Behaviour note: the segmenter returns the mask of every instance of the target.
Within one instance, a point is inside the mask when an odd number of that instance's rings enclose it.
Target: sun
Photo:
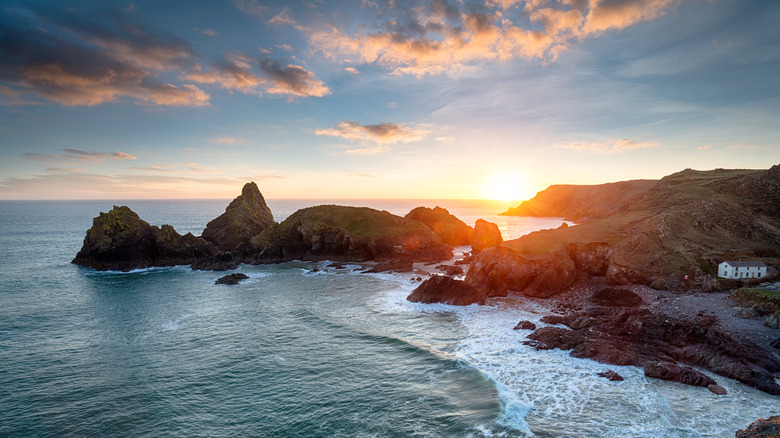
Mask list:
[[[506,172],[494,174],[488,177],[484,185],[483,196],[488,199],[503,201],[517,201],[530,199],[534,194],[532,187],[523,176],[517,173]]]

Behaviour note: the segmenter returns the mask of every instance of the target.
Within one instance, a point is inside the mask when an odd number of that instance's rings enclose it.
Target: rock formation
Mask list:
[[[249,278],[248,276],[242,273],[233,273],[224,276],[216,280],[215,283],[216,285],[220,284],[229,285],[236,285],[241,281]]]
[[[759,419],[750,424],[747,428],[740,430],[736,433],[736,438],[775,438],[780,437],[780,415],[770,417],[767,419]]]
[[[708,387],[716,382],[692,367],[698,367],[738,381],[771,394],[780,395],[780,387],[772,376],[780,372],[780,359],[764,348],[744,340],[738,341],[719,329],[717,325],[701,326],[694,321],[682,320],[667,315],[654,313],[649,309],[642,307],[631,308],[608,306],[593,306],[563,315],[554,315],[542,317],[542,322],[549,324],[561,324],[567,327],[549,326],[538,329],[530,335],[527,343],[538,349],[558,348],[571,351],[571,356],[617,365],[631,365],[643,367],[646,376],[671,380],[691,385]]]
[[[487,297],[484,291],[475,288],[471,286],[463,281],[454,279],[446,276],[435,275],[427,279],[410,294],[407,298],[409,301],[429,304],[432,303],[439,303],[463,306],[473,304],[484,304]]]
[[[503,240],[501,233],[497,225],[486,221],[482,219],[478,219],[472,232],[469,236],[469,243],[475,253],[501,244]]]
[[[295,260],[318,260],[351,261],[358,262],[372,260],[378,261],[404,259],[415,261],[441,261],[452,257],[452,252],[434,232],[418,221],[406,219],[386,212],[363,207],[351,207],[331,205],[325,205],[299,210],[281,223],[272,226],[251,240],[252,255],[246,259],[254,263],[271,263]]]
[[[114,206],[112,210],[93,219],[93,226],[87,231],[82,248],[72,262],[79,265],[100,270],[113,270],[126,271],[157,266],[168,266],[193,263],[200,258],[215,255],[220,251],[212,244],[189,233],[181,237],[170,225],[163,225],[162,229],[149,225],[127,206]]]
[[[474,230],[469,226],[443,208],[437,206],[432,209],[425,207],[417,207],[405,216],[406,219],[417,220],[423,223],[437,234],[445,244],[453,246],[460,246],[469,244],[469,236]]]
[[[271,212],[257,186],[253,181],[243,187],[242,194],[233,200],[228,206],[223,214],[208,223],[202,234],[202,238],[214,243],[224,251],[232,251],[241,243],[248,244],[251,238],[259,234],[275,223]]]

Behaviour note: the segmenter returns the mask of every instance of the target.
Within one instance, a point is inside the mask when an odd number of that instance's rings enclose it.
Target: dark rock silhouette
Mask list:
[[[248,244],[252,237],[259,234],[275,223],[271,212],[257,186],[253,181],[243,187],[242,194],[233,200],[227,207],[224,213],[208,223],[202,234],[202,238],[214,243],[224,251],[233,251],[240,243]]]
[[[406,219],[417,220],[423,223],[437,234],[445,244],[453,246],[460,246],[469,244],[469,236],[473,229],[462,221],[450,213],[445,209],[437,206],[432,209],[425,207],[417,207],[405,216]]]
[[[608,371],[598,373],[597,375],[601,377],[603,377],[609,380],[610,381],[623,381],[624,379],[623,377],[616,372],[612,370],[608,370]]]
[[[233,285],[237,284],[241,281],[249,278],[248,276],[242,273],[233,273],[224,276],[216,280],[215,284]]]
[[[600,290],[596,292],[590,297],[589,301],[596,304],[605,306],[639,307],[643,302],[641,297],[632,291],[625,289],[613,287],[609,287]]]
[[[127,206],[115,206],[112,210],[93,219],[93,226],[87,231],[82,248],[72,262],[78,265],[101,270],[110,270],[129,271],[134,269],[192,263],[203,257],[208,257],[218,253],[219,249],[214,245],[189,233],[181,237],[170,225],[163,225],[162,229],[149,225]]]
[[[427,279],[406,298],[410,301],[429,304],[432,303],[440,303],[464,306],[472,304],[484,304],[487,297],[484,291],[474,288],[465,282],[445,276],[435,275]]]

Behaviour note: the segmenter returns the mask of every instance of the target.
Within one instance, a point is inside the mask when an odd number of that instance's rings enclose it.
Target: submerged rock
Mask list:
[[[237,284],[241,281],[249,278],[248,276],[242,273],[233,273],[224,276],[216,280],[215,284],[233,285]]]
[[[609,380],[610,381],[623,381],[624,379],[623,377],[616,372],[612,370],[606,370],[608,371],[601,372],[597,374],[598,376],[603,377]]]
[[[425,207],[417,207],[405,216],[406,219],[415,220],[422,222],[439,236],[444,243],[453,246],[460,246],[469,244],[469,236],[473,229],[455,216],[451,214],[447,210],[438,206],[432,209]]]
[[[240,243],[248,244],[251,238],[259,234],[275,223],[271,212],[257,186],[253,181],[243,187],[242,194],[233,200],[228,206],[223,214],[208,223],[202,234],[202,238],[214,243],[224,251],[233,251]]]
[[[409,301],[429,304],[432,303],[439,303],[463,306],[474,304],[484,304],[487,297],[484,291],[475,288],[463,281],[454,279],[446,276],[435,275],[427,279],[410,294],[407,298]]]
[[[514,328],[514,330],[535,330],[536,326],[533,322],[525,320],[523,320],[518,322],[518,323]]]

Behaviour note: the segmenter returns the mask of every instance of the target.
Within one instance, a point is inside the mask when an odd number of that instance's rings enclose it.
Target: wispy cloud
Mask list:
[[[756,146],[752,144],[741,144],[739,145],[734,145],[726,146],[726,149],[731,150],[752,150],[756,149]]]
[[[508,0],[484,1],[480,2],[467,0],[462,2],[434,1],[417,1],[412,4],[388,1],[377,9],[376,25],[367,29],[361,28],[355,31],[334,25],[309,32],[309,37],[312,48],[337,61],[380,65],[395,74],[430,75],[457,73],[476,68],[482,61],[505,60],[516,58],[555,60],[560,52],[568,49],[573,43],[609,30],[621,30],[638,22],[654,19],[664,14],[677,0],[620,0],[598,1],[573,0],[559,1],[536,0],[523,2]]]
[[[575,141],[558,144],[552,147],[559,149],[565,149],[588,152],[603,153],[615,153],[635,149],[642,149],[660,147],[660,143],[650,142],[646,142],[629,139],[621,139],[619,140],[611,140],[596,142],[583,142]]]
[[[28,152],[23,154],[27,159],[35,161],[49,162],[58,161],[73,161],[96,162],[102,162],[108,159],[117,160],[135,160],[136,157],[123,152],[89,152],[78,149],[67,148],[62,150],[65,154],[52,155]]]
[[[233,2],[236,7],[241,11],[248,14],[253,15],[262,15],[268,10],[267,6],[264,6],[260,0],[234,0]]]
[[[157,72],[175,70],[191,65],[196,56],[184,40],[148,28],[141,22],[129,21],[127,15],[118,14],[110,15],[100,22],[94,22],[65,10],[41,9],[33,11],[6,10],[0,17],[4,37],[0,39],[0,79],[12,85],[15,90],[39,95],[48,100],[67,106],[92,106],[127,98],[138,103],[160,106],[203,106],[209,104],[209,96],[192,84],[172,84],[159,81]]]
[[[335,127],[316,130],[314,134],[318,135],[333,136],[363,143],[385,144],[406,143],[422,140],[430,133],[430,127],[426,125],[408,126],[403,124],[386,122],[377,124],[363,125],[354,121],[344,121],[337,124]]]
[[[208,28],[200,32],[203,34],[211,37],[215,37],[219,35],[219,33],[212,29]]]
[[[287,24],[295,26],[297,24],[290,14],[289,8],[285,7],[282,11],[277,14],[270,19],[266,22],[270,25],[276,25],[276,26],[280,25]]]
[[[244,143],[247,141],[241,137],[227,136],[209,138],[206,140],[212,143],[223,144],[228,144],[232,145]]]

